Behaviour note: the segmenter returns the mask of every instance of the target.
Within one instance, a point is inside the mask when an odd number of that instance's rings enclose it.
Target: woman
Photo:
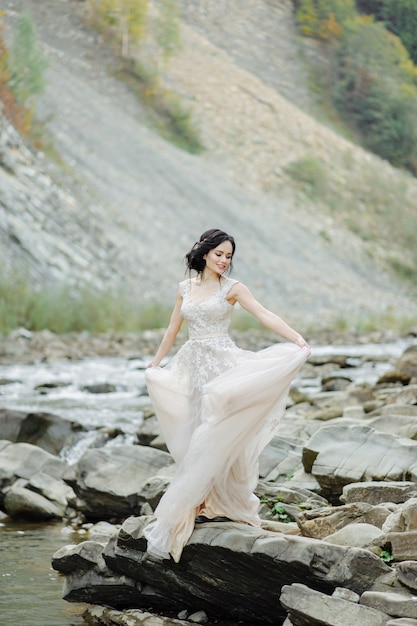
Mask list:
[[[245,285],[225,275],[231,269],[235,246],[234,238],[217,228],[204,232],[185,258],[189,271],[196,270],[197,276],[180,282],[170,322],[155,356],[146,369],[147,387],[168,448],[178,467],[176,475],[155,511],[156,518],[145,529],[149,553],[178,562],[183,549],[197,522],[234,520],[259,527],[258,499],[253,493],[258,481],[258,456],[273,436],[275,428],[285,409],[288,391],[293,378],[310,353],[309,346],[302,336],[276,315],[262,306]],[[243,350],[237,347],[227,333],[235,303],[240,305],[266,326],[292,343],[276,344],[258,352]],[[172,346],[185,318],[189,328],[189,338],[166,367],[160,368],[160,363]]]

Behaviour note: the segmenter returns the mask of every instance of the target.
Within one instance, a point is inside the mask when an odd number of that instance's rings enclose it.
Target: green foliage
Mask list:
[[[368,20],[358,20],[347,27],[337,48],[334,59],[333,94],[336,105],[342,113],[347,115],[362,135],[365,146],[394,165],[416,171],[417,159],[417,93],[414,82],[416,78],[416,69],[410,60],[406,50],[398,38],[391,34],[381,25]]]
[[[344,24],[355,16],[355,7],[354,0],[298,0],[295,4],[297,22],[302,33],[307,36],[325,40],[331,40],[340,36]]]
[[[292,520],[290,516],[286,513],[285,508],[280,502],[269,498],[261,498],[260,500],[261,504],[266,504],[269,509],[269,515],[274,519],[281,522],[286,523],[290,523]]]
[[[46,329],[59,333],[87,330],[94,333],[104,332],[109,330],[126,331],[134,331],[166,327],[169,320],[169,309],[152,304],[138,306],[138,302],[133,302],[129,294],[118,290],[101,293],[95,292],[89,288],[85,288],[76,293],[67,285],[34,289],[30,286],[30,282],[21,276],[13,274],[0,277],[0,332],[5,333],[17,327],[24,327],[34,331]]]
[[[303,190],[310,196],[316,198],[324,196],[326,191],[326,173],[323,165],[315,156],[305,156],[289,164],[285,169],[286,173],[290,175],[294,180],[298,182]]]
[[[194,122],[191,108],[184,106],[182,100],[176,93],[161,86],[157,70],[152,71],[138,63],[131,60],[125,60],[116,74],[120,78],[126,81],[138,96],[149,108],[148,114],[151,122],[158,130],[162,136],[184,150],[197,155],[204,149],[197,129]]]
[[[392,562],[394,557],[393,556],[389,550],[382,550],[380,553],[380,557],[385,563],[389,563]]]
[[[38,42],[35,26],[32,19],[28,13],[23,13],[18,18],[15,29],[9,57],[10,81],[10,86],[18,102],[23,105],[32,106],[37,96],[43,92],[45,87],[45,73],[48,63]]]
[[[171,56],[176,52],[181,49],[181,43],[179,19],[180,15],[180,8],[177,0],[160,0],[160,6],[158,14],[154,19],[153,24],[153,34],[156,42],[162,52],[164,64],[166,64]]]
[[[90,12],[93,17],[92,21],[101,29],[112,32],[121,46],[121,53],[124,58],[128,56],[131,43],[136,43],[146,36],[146,22],[148,11],[148,0],[88,0]]]
[[[417,0],[357,0],[358,9],[365,13],[374,15],[376,19],[382,21],[387,29],[399,37],[404,45],[407,49],[413,62],[417,63]]]

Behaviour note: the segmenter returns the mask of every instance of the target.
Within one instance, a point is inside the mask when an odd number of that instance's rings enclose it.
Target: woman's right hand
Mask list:
[[[157,367],[159,366],[159,362],[155,361],[157,360],[153,360],[151,361],[147,364],[147,368]]]

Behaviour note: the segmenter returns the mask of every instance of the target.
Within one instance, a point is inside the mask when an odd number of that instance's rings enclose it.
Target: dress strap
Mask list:
[[[180,292],[183,297],[190,294],[191,280],[192,279],[185,279],[179,283],[179,288]]]

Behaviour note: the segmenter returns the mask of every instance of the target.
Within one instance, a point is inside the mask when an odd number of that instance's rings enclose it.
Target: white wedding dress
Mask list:
[[[178,562],[184,546],[193,532],[196,514],[208,517],[224,516],[236,521],[259,527],[258,499],[253,493],[258,481],[258,458],[262,450],[274,435],[274,431],[285,409],[288,391],[292,380],[310,352],[291,343],[278,343],[257,352],[239,349],[227,334],[234,306],[226,300],[229,291],[237,281],[229,278],[222,278],[218,292],[200,302],[193,301],[192,281],[188,279],[180,283],[180,290],[183,297],[182,314],[189,327],[189,339],[165,367],[147,368],[146,375],[148,390],[168,448],[178,467],[175,477],[155,510],[155,518],[145,529],[149,553],[164,558],[171,556]]]

